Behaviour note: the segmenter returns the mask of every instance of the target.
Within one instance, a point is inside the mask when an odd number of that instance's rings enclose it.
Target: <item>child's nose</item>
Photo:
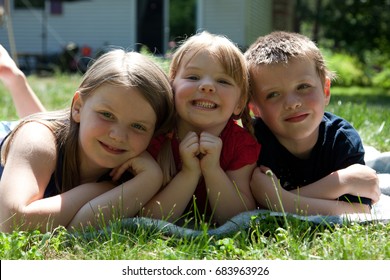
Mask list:
[[[288,109],[296,109],[302,106],[301,98],[295,94],[290,94],[286,96],[285,103],[285,108]]]
[[[124,129],[119,126],[115,126],[113,127],[112,127],[109,134],[110,138],[111,138],[118,142],[125,142],[127,135],[127,134]]]
[[[199,86],[199,90],[202,92],[207,93],[211,93],[215,92],[215,88],[212,82],[210,81],[206,81],[204,82]]]

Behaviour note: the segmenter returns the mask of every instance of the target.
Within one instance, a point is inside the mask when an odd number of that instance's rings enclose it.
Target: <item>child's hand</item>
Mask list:
[[[154,159],[148,152],[145,151],[138,156],[134,158],[132,158],[125,162],[121,165],[113,169],[110,173],[112,177],[113,181],[117,181],[123,174],[124,172],[129,171],[135,176],[145,171],[150,172],[158,171],[162,172],[158,164]]]
[[[202,171],[218,168],[219,168],[220,164],[220,157],[223,143],[222,142],[221,138],[206,132],[202,132],[200,135],[199,145],[200,144],[199,150],[201,155],[201,167]]]
[[[355,164],[339,171],[340,180],[341,184],[345,187],[345,193],[350,194],[356,196],[363,197],[371,199],[373,203],[378,202],[381,193],[379,187],[379,180],[377,175],[375,171],[369,167],[361,164]]]
[[[180,155],[183,162],[183,166],[182,169],[185,170],[195,170],[199,172],[200,172],[199,159],[198,157],[200,153],[199,150],[199,139],[198,135],[194,132],[189,132],[180,143],[179,149],[180,151]]]
[[[5,48],[0,44],[0,80],[2,80],[6,85],[10,83],[12,79],[16,76],[16,74],[20,72],[20,70],[17,66],[13,59],[10,56]]]

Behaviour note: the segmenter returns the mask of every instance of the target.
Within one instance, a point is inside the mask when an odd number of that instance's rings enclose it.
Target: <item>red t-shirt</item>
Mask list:
[[[223,145],[220,158],[220,166],[225,171],[232,170],[236,170],[247,165],[257,162],[261,146],[253,136],[245,129],[240,126],[232,119],[230,119],[219,137],[222,139]],[[205,208],[207,200],[207,194],[204,180],[201,179],[195,191],[196,203],[197,208],[201,211]],[[164,134],[153,139],[152,140],[148,150],[154,158],[156,158],[163,144],[167,138]],[[181,170],[181,163],[179,151],[179,142],[177,138],[175,134],[172,138],[171,143],[177,171]],[[211,210],[207,202],[207,213],[211,213]],[[192,200],[189,204],[188,209],[192,206]]]

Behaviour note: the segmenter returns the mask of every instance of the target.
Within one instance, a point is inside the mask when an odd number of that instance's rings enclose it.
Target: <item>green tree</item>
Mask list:
[[[180,41],[187,37],[192,35],[195,33],[196,25],[196,0],[170,0],[170,39],[174,41]]]
[[[383,53],[390,53],[390,1],[388,0],[319,0],[314,1],[308,0],[296,0],[296,31],[310,32],[310,37],[319,43],[325,43],[335,51],[344,51],[356,55],[363,61],[366,50]]]
[[[365,50],[379,50],[390,53],[390,1],[386,0],[360,0],[338,1],[328,1],[323,8],[322,15],[322,20],[324,28],[324,36],[328,38],[332,38],[334,43],[335,50],[346,50],[351,53],[355,53],[362,58]]]

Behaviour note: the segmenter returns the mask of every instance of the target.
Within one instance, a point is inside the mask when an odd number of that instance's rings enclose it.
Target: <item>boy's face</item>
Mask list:
[[[316,71],[314,62],[307,59],[301,59],[295,58],[290,60],[287,64],[263,65],[251,69],[251,81],[254,93],[253,100],[258,109],[258,114],[263,120],[284,147],[305,146],[309,148],[314,146],[317,140],[318,134],[318,128],[323,116],[326,105],[328,105],[330,98],[330,82],[328,79],[323,86],[319,76]]]

